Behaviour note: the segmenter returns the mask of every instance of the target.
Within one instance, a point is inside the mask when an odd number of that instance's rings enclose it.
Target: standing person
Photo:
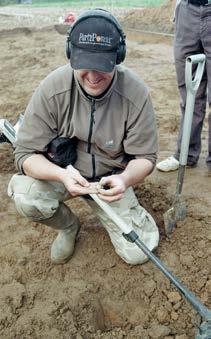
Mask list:
[[[211,0],[179,0],[176,5],[175,14],[175,29],[174,50],[174,54],[177,78],[178,88],[180,93],[181,103],[181,110],[182,114],[177,145],[177,149],[174,155],[158,163],[157,168],[162,171],[168,172],[169,171],[177,170],[179,166],[179,158],[182,133],[182,129],[185,109],[186,99],[185,74],[185,66],[186,58],[191,55],[200,53],[204,53],[206,57],[206,65],[202,80],[196,95],[189,149],[187,165],[193,168],[198,162],[201,150],[201,134],[206,111],[206,104],[208,98],[209,107],[208,126],[209,124],[208,137],[208,153],[206,159],[207,168],[211,173]]]
[[[152,250],[158,245],[159,237],[158,229],[153,219],[142,206],[140,206],[132,188],[152,172],[156,162],[157,142],[156,126],[154,112],[149,92],[143,81],[128,69],[119,65],[124,61],[126,52],[125,36],[119,23],[109,12],[99,9],[86,11],[77,19],[68,35],[67,42],[67,56],[70,60],[70,64],[61,67],[51,73],[43,80],[35,92],[26,110],[23,123],[19,130],[15,150],[15,160],[19,173],[14,175],[9,183],[8,192],[13,199],[20,214],[58,230],[58,235],[51,246],[51,258],[54,263],[64,263],[73,255],[76,237],[80,229],[79,219],[63,201],[79,195],[86,198],[88,193],[96,193],[110,204],[113,208],[127,223],[131,224],[148,247]],[[117,227],[97,205],[93,200],[86,199],[108,232],[117,254],[127,263],[138,264],[145,261],[146,257],[135,244],[127,242]],[[101,188],[95,186],[99,180]]]

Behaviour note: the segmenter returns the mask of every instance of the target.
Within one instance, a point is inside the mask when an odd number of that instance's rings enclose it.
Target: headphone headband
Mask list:
[[[109,12],[103,9],[99,8],[94,8],[96,9],[91,9],[86,11],[80,15],[78,17],[74,23],[69,31],[69,35],[70,37],[71,33],[78,24],[82,21],[88,18],[102,17],[114,25],[118,31],[122,40],[125,44],[125,40],[126,36],[122,29],[121,25],[120,24],[116,18]]]

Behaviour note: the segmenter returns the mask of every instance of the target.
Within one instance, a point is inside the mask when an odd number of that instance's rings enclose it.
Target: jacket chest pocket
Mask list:
[[[107,136],[106,136],[102,134],[96,136],[95,139],[96,148],[100,150],[102,153],[102,151],[109,156],[114,157],[118,156],[124,151],[122,142],[116,138],[115,138],[108,134]]]

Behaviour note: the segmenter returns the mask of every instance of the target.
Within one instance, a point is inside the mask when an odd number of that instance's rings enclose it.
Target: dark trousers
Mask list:
[[[199,158],[201,150],[201,133],[205,116],[207,100],[209,104],[209,113],[208,120],[209,124],[208,133],[208,153],[206,161],[211,163],[211,4],[206,6],[197,6],[190,4],[189,5],[187,0],[182,0],[176,9],[175,18],[175,28],[174,51],[175,64],[176,70],[178,87],[180,94],[180,103],[182,115],[181,117],[180,128],[177,145],[177,150],[175,154],[175,158],[179,159],[183,123],[186,101],[185,72],[185,62],[187,56],[200,53],[204,53],[206,56],[206,62],[205,69],[202,80],[196,95],[193,119],[188,157],[188,165],[192,165],[196,164]]]

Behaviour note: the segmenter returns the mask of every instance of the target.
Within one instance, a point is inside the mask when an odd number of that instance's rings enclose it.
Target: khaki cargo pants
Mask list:
[[[63,202],[71,198],[69,194],[62,183],[38,180],[32,178],[21,174],[15,174],[11,179],[8,188],[8,195],[13,198],[18,212],[23,216],[30,218],[31,220],[40,222],[55,229],[64,229],[72,226],[77,218],[69,208]],[[140,238],[151,251],[158,246],[159,238],[159,234],[158,229],[153,219],[147,211],[141,206],[140,206],[132,188],[128,188],[123,198],[118,201],[110,203],[111,206],[119,216],[121,216],[128,225],[131,225],[138,234]],[[145,262],[147,258],[143,252],[133,243],[128,242],[122,235],[122,233],[119,229],[105,213],[100,208],[93,200],[85,199],[93,210],[107,231],[117,254],[126,262],[133,265]]]

